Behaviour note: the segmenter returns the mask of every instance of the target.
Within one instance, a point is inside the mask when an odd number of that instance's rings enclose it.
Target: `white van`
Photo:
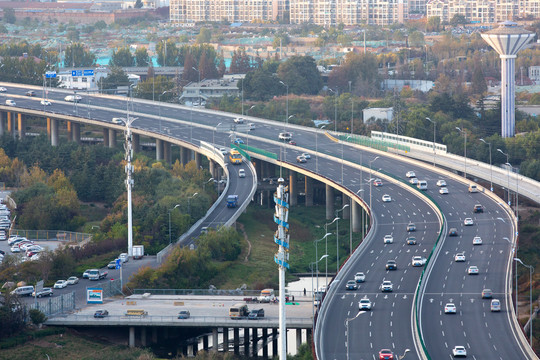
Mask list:
[[[123,126],[124,122],[124,119],[122,118],[117,117],[113,117],[112,119],[112,123],[115,124],[122,124]]]
[[[279,135],[279,140],[288,141],[290,141],[292,137],[292,134],[287,132],[281,132]]]
[[[127,253],[121,253],[118,258],[121,259],[122,263],[128,262],[129,261],[129,257]]]
[[[246,174],[245,175],[245,170],[243,169],[239,169],[239,170],[238,174],[239,178],[245,178]]]
[[[478,190],[477,185],[473,184],[470,184],[469,187],[468,191],[471,193],[475,193],[479,191]]]
[[[34,291],[34,286],[20,286],[22,287],[18,287],[12,291],[11,292],[12,295],[23,296],[31,296]]]
[[[427,190],[427,181],[423,180],[419,180],[417,184],[417,188],[420,190]]]
[[[12,106],[16,106],[16,104],[14,100],[8,99],[5,101],[6,106],[7,105]]]

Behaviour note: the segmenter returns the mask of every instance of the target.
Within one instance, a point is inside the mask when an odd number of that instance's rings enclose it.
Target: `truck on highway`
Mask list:
[[[98,269],[92,269],[88,271],[88,276],[89,280],[101,280],[106,278],[109,272]]]
[[[229,195],[227,198],[227,207],[230,208],[236,208],[236,207],[238,204],[238,195]]]
[[[133,259],[142,259],[144,255],[144,245],[134,245],[132,249],[133,251]]]

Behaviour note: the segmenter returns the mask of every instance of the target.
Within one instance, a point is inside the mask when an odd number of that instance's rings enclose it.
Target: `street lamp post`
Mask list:
[[[337,259],[336,270],[336,275],[339,271],[340,264],[339,259],[339,220],[338,213],[342,211],[346,208],[349,207],[349,204],[345,204],[340,210],[336,210],[335,213],[335,215],[337,220],[336,225],[336,254]]]
[[[169,244],[171,244],[171,212],[175,209],[180,206],[180,204],[176,204],[171,210],[170,208],[168,212],[169,228]]]
[[[318,174],[318,132],[316,129],[316,171]],[[320,127],[321,130],[325,128],[327,126],[325,125],[324,125]]]
[[[400,356],[399,355],[398,360],[401,360],[405,357],[408,352],[410,352],[410,349],[405,349],[404,353],[402,353],[404,354]]]
[[[529,329],[530,330],[529,334],[529,338],[531,347],[532,347],[533,336],[532,311],[532,276],[534,272],[534,267],[531,265],[527,265],[522,262],[519,258],[514,258],[514,261],[518,262],[529,269],[530,275],[530,292],[529,296],[530,306]]]
[[[167,93],[173,92],[169,90],[165,90],[167,91],[163,91],[158,97],[158,105],[159,123],[159,127],[160,133],[162,130],[162,125],[161,108],[161,97]]]
[[[254,109],[256,105],[252,105],[249,109],[246,110],[246,118],[248,115],[249,111],[253,109],[253,107]]]
[[[201,86],[200,81],[201,83],[200,76],[200,70],[195,68],[196,67],[192,67],[192,69],[198,72],[198,90],[197,95],[199,96],[197,96],[199,100],[199,106],[201,102],[200,99],[200,90]]]
[[[352,136],[353,132],[353,122],[354,106],[353,95],[351,90],[352,86],[351,88],[352,81],[349,81],[349,90],[351,101],[351,130],[350,132]]]
[[[318,258],[318,243],[321,241],[326,239],[332,233],[326,233],[321,239],[315,240],[314,239],[314,244],[316,252],[316,258]],[[317,263],[316,267],[317,277],[317,289],[319,288],[318,273],[319,275],[318,266],[318,260]],[[328,251],[326,246],[326,255]],[[327,269],[326,272],[327,274]]]
[[[337,218],[336,216],[331,222],[327,223],[325,223],[325,232],[328,236],[329,234],[327,228],[330,225],[339,220],[338,216]],[[325,263],[325,274],[328,274],[328,260],[326,260]],[[327,255],[328,253],[328,242],[326,238],[325,245],[325,251]],[[326,281],[325,283],[327,287],[328,285],[328,277],[326,275],[325,279]]]
[[[289,116],[289,85],[285,83],[282,81],[279,82],[285,86],[286,86],[286,125],[285,123],[286,127],[287,128]]]
[[[467,151],[466,153],[467,145],[467,133],[465,130],[458,127],[455,127],[459,132],[464,134],[464,176],[466,180],[467,178]]]
[[[346,332],[346,359],[349,360],[349,356],[350,352],[349,349],[349,322],[356,319],[359,316],[364,313],[366,312],[364,311],[360,311],[352,318],[348,318],[345,320]]]
[[[491,192],[493,192],[493,188],[492,173],[492,157],[491,144],[490,142],[486,142],[483,138],[481,138],[478,140],[488,145],[489,147],[489,153],[490,171],[490,188]]]
[[[188,197],[188,214],[190,217],[191,219],[190,204],[191,199],[198,195],[198,192],[195,192],[192,196]]]
[[[327,258],[329,254],[325,254],[318,260],[314,262],[310,263],[311,272],[312,274],[311,278],[312,282],[312,287],[311,285],[312,291],[311,290],[312,296],[312,319],[313,325],[312,323],[312,328],[314,328],[314,308],[315,294],[316,292],[314,288],[313,287],[313,265],[315,265],[323,259]],[[320,298],[319,300],[319,307],[320,305]],[[317,292],[318,294],[318,290],[317,288]]]
[[[203,182],[203,190],[205,193],[205,188],[206,184],[212,181],[214,181],[214,178],[213,177],[209,178],[204,184]]]
[[[432,120],[428,117],[426,117],[426,121],[427,120],[433,124],[434,133],[433,134],[433,165],[435,168],[436,164],[436,143],[436,122]]]
[[[334,93],[334,99],[335,115],[335,119],[334,124],[335,122],[335,127],[334,131],[337,132],[337,99],[339,95],[339,88],[335,88],[337,89],[335,91],[329,88],[328,88],[330,91]]]
[[[510,179],[510,165],[508,165],[509,163],[509,155],[508,153],[504,153],[500,148],[497,148],[497,151],[506,156],[507,172],[508,185],[507,186],[507,201],[509,205],[511,205],[510,196],[510,191],[509,187]]]
[[[222,122],[218,123],[213,129],[213,134],[212,143],[214,146],[214,150],[215,148],[215,130],[219,128],[220,125],[222,125]]]
[[[370,184],[370,195],[369,206],[371,210],[372,200],[372,181],[373,183],[372,174],[372,162],[373,162],[379,158],[379,156],[376,156],[375,158],[369,161],[370,173],[369,186]]]

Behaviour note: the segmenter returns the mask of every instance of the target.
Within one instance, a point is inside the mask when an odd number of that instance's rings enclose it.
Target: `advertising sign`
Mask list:
[[[102,304],[103,302],[103,289],[101,288],[87,288],[87,303],[90,304]]]

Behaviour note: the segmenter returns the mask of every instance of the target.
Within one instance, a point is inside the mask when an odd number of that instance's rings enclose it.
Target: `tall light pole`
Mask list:
[[[339,220],[338,216],[337,218],[336,216],[331,222],[327,223],[325,223],[325,234],[326,232],[325,238],[332,233],[328,233],[328,229],[327,231],[328,226]],[[328,260],[326,260],[325,263],[325,274],[328,274]],[[328,241],[326,238],[325,245],[325,253],[328,254]],[[328,286],[328,279],[327,275],[325,281],[326,279],[325,285]]]
[[[364,313],[366,312],[364,311],[360,311],[352,318],[348,318],[345,320],[346,332],[346,359],[349,360],[349,353],[350,355],[349,346],[349,322],[356,319],[359,316]]]
[[[314,289],[313,278],[314,278],[313,269],[313,265],[315,265],[317,264],[324,259],[325,259],[330,255],[326,254],[325,254],[318,260],[314,262],[310,263],[311,272],[312,274],[311,278],[312,282],[312,287],[311,285],[312,291],[311,290],[312,296],[312,319],[313,325],[312,323],[312,328],[314,328],[314,311],[315,293],[319,294],[318,293],[318,289]],[[320,307],[320,302],[319,305]]]
[[[192,67],[192,69],[198,72],[198,91],[197,95],[198,93],[199,104],[199,106],[201,102],[200,99],[200,90],[201,86],[200,81],[201,83],[200,76],[200,70],[195,68],[196,67]]]
[[[321,239],[318,239],[314,240],[314,245],[316,252],[316,258],[318,258],[318,243],[323,240],[326,240],[329,235],[331,235],[332,234],[327,232]],[[317,274],[317,291],[319,287],[318,274],[319,274],[318,267],[318,262],[316,262],[317,264],[316,272]],[[328,252],[327,247],[326,245],[326,249],[325,253],[327,254]],[[326,266],[325,274],[327,274],[327,268]],[[326,263],[327,265],[327,260]]]
[[[530,332],[529,334],[530,344],[532,348],[533,335],[532,312],[532,276],[534,272],[534,267],[531,265],[527,265],[522,262],[519,258],[514,258],[514,261],[518,262],[529,269],[530,275],[530,292],[529,296],[530,304],[530,313],[529,322],[530,320],[529,327]]]
[[[349,90],[351,101],[351,132],[350,130],[351,136],[353,133],[353,123],[354,105],[353,96],[351,88],[352,81],[349,81]]]
[[[464,134],[464,176],[466,180],[467,178],[467,151],[466,153],[467,145],[467,133],[464,128],[463,131],[461,128],[457,127],[455,127],[459,132]]]
[[[180,204],[176,204],[171,210],[170,208],[168,212],[169,228],[169,244],[171,244],[171,212],[175,209],[180,206]]]
[[[252,105],[249,109],[246,110],[246,116],[248,116],[249,111],[256,107],[256,105]]]
[[[198,192],[195,192],[192,196],[188,197],[188,214],[190,217],[191,219],[190,204],[191,199],[198,195]]]
[[[370,174],[369,182],[370,188],[370,193],[369,206],[371,210],[372,202],[372,181],[373,183],[372,174],[372,162],[373,162],[379,158],[379,156],[376,156],[375,158],[370,161],[369,160]]]
[[[222,125],[222,122],[218,123],[213,129],[213,133],[212,144],[215,145],[215,135],[215,130],[219,128],[220,125]],[[215,147],[214,145],[214,150],[215,148]]]
[[[336,226],[336,250],[337,256],[336,254],[337,259],[336,270],[336,275],[339,271],[340,264],[339,259],[339,220],[338,213],[342,211],[346,208],[349,207],[349,204],[345,204],[341,209],[335,211],[335,215],[337,219]]]
[[[492,172],[492,155],[491,144],[490,142],[486,142],[483,138],[481,138],[478,140],[488,145],[489,147],[489,153],[490,171],[490,191],[493,192]]]
[[[241,109],[242,117],[244,114],[244,82],[245,78],[242,79],[241,97]]]
[[[159,122],[159,127],[160,133],[162,130],[162,125],[161,108],[161,97],[167,93],[173,92],[170,90],[165,90],[167,91],[163,91],[158,97],[158,101],[160,103],[158,104]]]
[[[285,124],[287,128],[289,115],[289,85],[283,82],[284,81],[278,81],[285,86],[286,86],[286,124]]]
[[[427,120],[433,124],[433,130],[434,128],[433,137],[433,165],[435,168],[436,164],[436,143],[436,122],[432,120],[428,117],[426,117],[426,121]]]
[[[334,99],[335,117],[335,127],[334,131],[337,132],[337,99],[339,95],[339,88],[335,88],[337,89],[335,90],[328,88],[330,91],[334,93]]]
[[[398,359],[399,360],[405,359],[404,358],[409,351],[410,353],[410,349],[405,349],[404,353],[402,354],[404,355],[399,356]]]
[[[509,187],[510,179],[509,165],[507,165],[507,177],[508,181],[507,190],[507,199],[508,205],[511,205],[510,196],[510,191]],[[509,155],[508,153],[504,153],[500,148],[497,148],[497,151],[506,156],[506,164],[509,164]]]
[[[316,172],[318,173],[318,142],[318,132],[316,129]],[[321,130],[325,128],[327,126],[325,125],[324,125],[320,127]]]

